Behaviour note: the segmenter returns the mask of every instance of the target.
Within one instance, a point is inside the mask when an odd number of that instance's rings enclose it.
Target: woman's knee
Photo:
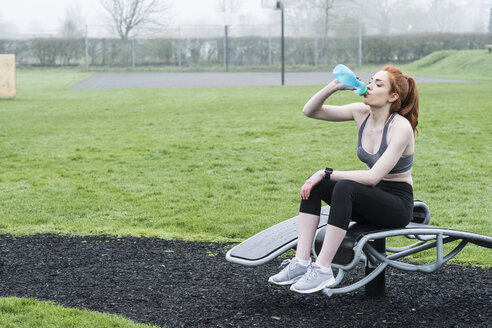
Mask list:
[[[319,185],[319,184],[312,188],[309,196],[308,199],[302,199],[301,202],[300,208],[300,212],[316,215],[319,215],[321,208],[321,189]]]
[[[309,199],[314,199],[316,200],[321,199],[322,187],[320,184],[316,184],[311,190],[309,195]]]

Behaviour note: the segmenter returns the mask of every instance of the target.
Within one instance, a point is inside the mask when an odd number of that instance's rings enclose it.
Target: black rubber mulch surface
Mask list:
[[[147,238],[74,237],[52,235],[35,235],[23,237],[0,236],[0,296],[33,297],[42,300],[51,300],[64,306],[119,314],[136,321],[170,327],[384,327],[489,327],[492,323],[492,269],[446,265],[433,274],[405,273],[390,269],[386,273],[386,296],[382,298],[367,298],[363,289],[349,294],[327,297],[322,294],[300,295],[267,283],[268,276],[277,272],[280,259],[254,269],[226,263],[224,256],[230,245],[179,241],[169,241]]]

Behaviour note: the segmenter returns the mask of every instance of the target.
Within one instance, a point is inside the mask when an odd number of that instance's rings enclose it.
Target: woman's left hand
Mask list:
[[[311,190],[315,186],[323,179],[325,174],[323,170],[320,170],[312,175],[309,179],[308,178],[302,187],[301,188],[301,192],[300,190],[301,197],[303,200],[307,200],[309,198]]]

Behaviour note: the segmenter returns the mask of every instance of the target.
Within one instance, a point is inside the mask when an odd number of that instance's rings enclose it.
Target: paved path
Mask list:
[[[278,72],[231,72],[227,73],[223,72],[217,72],[213,73],[207,72],[205,73],[96,73],[84,80],[73,85],[72,88],[77,89],[111,89],[134,88],[156,88],[179,87],[208,87],[231,86],[279,86],[281,83],[281,74]],[[332,73],[326,72],[290,72],[285,74],[285,85],[291,86],[312,85],[320,85],[325,84],[333,79]],[[435,78],[419,77],[415,77],[418,83],[455,82],[469,82],[464,80],[456,80]],[[369,81],[373,73],[361,72],[356,74],[358,74],[363,81]]]

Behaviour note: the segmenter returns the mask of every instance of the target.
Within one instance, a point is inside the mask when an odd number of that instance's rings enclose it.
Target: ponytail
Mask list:
[[[417,129],[418,122],[419,104],[417,85],[414,78],[408,75],[403,75],[399,69],[393,66],[387,66],[382,69],[388,72],[391,88],[391,92],[397,93],[399,97],[395,102],[393,102],[390,108],[390,113],[396,112],[405,117],[410,122],[415,136],[419,133]]]

